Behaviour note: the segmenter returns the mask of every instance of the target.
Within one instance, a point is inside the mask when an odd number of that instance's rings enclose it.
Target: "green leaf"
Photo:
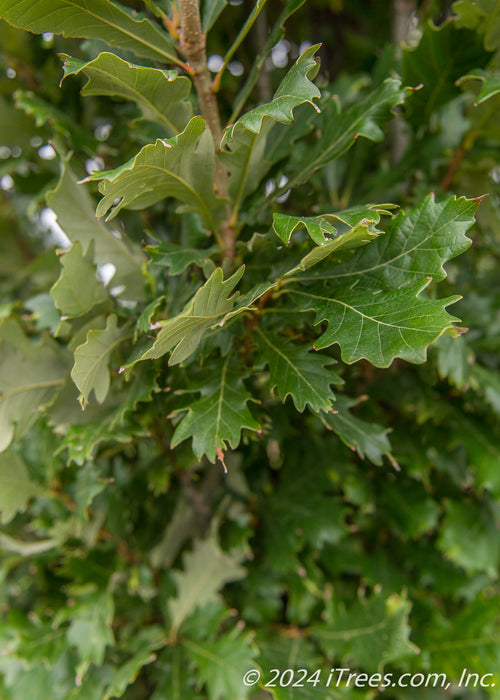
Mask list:
[[[452,21],[436,27],[429,21],[425,26],[421,40],[415,49],[405,49],[403,59],[403,80],[405,84],[415,88],[422,86],[409,97],[405,107],[405,114],[415,125],[430,121],[431,114],[461,93],[455,84],[472,66],[483,67],[488,62],[489,57],[482,47],[481,42],[477,35],[466,29],[458,29]]]
[[[8,451],[0,454],[0,524],[4,524],[12,520],[16,513],[25,510],[28,502],[32,497],[46,495],[45,491],[31,480],[27,467],[21,457],[16,452]]]
[[[61,274],[58,280],[51,289],[51,294],[57,307],[64,317],[77,317],[85,314],[96,305],[104,301],[107,297],[103,284],[96,278],[96,267],[93,263],[94,251],[93,242],[89,246],[87,252],[83,254],[81,245],[78,241],[73,244],[69,250],[60,256],[62,268]]]
[[[306,290],[297,290],[292,292],[302,310],[315,310],[317,323],[328,320],[329,326],[315,345],[319,350],[337,342],[341,347],[343,360],[352,363],[364,357],[377,366],[388,366],[396,356],[412,362],[424,362],[428,345],[443,333],[451,330],[455,319],[446,313],[445,307],[458,299],[454,296],[444,300],[423,300],[419,295],[431,278],[438,281],[446,276],[443,263],[464,251],[470,243],[464,232],[472,225],[477,202],[463,198],[452,197],[437,205],[430,195],[407,215],[401,213],[389,223],[385,235],[361,249],[342,265],[323,265],[314,272],[298,276],[297,280],[316,282]]]
[[[319,98],[321,94],[318,88],[311,82],[318,72],[319,66],[318,60],[313,57],[319,48],[318,44],[307,48],[299,57],[294,65],[288,72],[275,93],[271,102],[259,106],[246,113],[234,124],[227,128],[224,137],[224,142],[231,142],[239,130],[245,129],[255,134],[261,132],[263,121],[266,117],[271,117],[274,121],[286,124],[293,123],[293,110],[298,106],[305,103],[310,103],[318,112],[318,108],[313,100]]]
[[[271,387],[276,387],[281,398],[284,403],[287,397],[291,396],[296,409],[302,413],[307,404],[315,411],[330,411],[335,397],[329,385],[341,383],[341,378],[325,367],[335,362],[331,358],[312,353],[305,347],[294,344],[275,334],[264,332],[258,326],[255,330],[257,335],[260,351],[258,366],[269,365]]]
[[[210,231],[215,232],[222,202],[216,198],[214,192],[215,158],[213,139],[204,119],[197,116],[192,118],[183,132],[169,140],[159,140],[142,148],[140,152],[125,164],[114,170],[93,173],[86,180],[101,180],[99,191],[104,195],[97,208],[97,214],[99,218],[107,215],[107,220],[114,218],[122,208],[143,209],[167,197],[173,197],[181,201],[189,211],[195,211],[199,213],[204,224]]]
[[[254,62],[243,87],[238,94],[234,102],[233,113],[229,122],[234,122],[257,82],[264,65],[266,57],[270,54],[273,48],[284,35],[284,23],[304,4],[305,0],[289,0],[286,4],[268,35],[266,42],[261,52]]]
[[[498,0],[459,0],[458,2],[454,2],[452,7],[453,11],[458,17],[457,24],[473,29],[484,35],[484,46],[489,51],[494,51],[500,48],[500,22],[499,5]]]
[[[83,407],[87,404],[92,390],[99,404],[104,401],[108,393],[110,384],[109,365],[110,357],[116,347],[132,336],[128,327],[117,328],[117,316],[111,315],[108,319],[105,330],[92,330],[88,332],[85,343],[77,347],[75,354],[75,360],[71,375],[75,384],[81,392],[80,399]]]
[[[228,4],[227,0],[204,0],[202,12],[202,27],[203,33],[207,34],[213,26],[222,12]]]
[[[445,553],[447,557],[470,573],[485,571],[491,579],[497,577],[500,560],[500,544],[495,523],[494,516],[489,509],[482,504],[470,502],[457,502],[449,501],[446,505],[446,515],[441,530],[438,546]]]
[[[14,437],[18,438],[27,432],[38,417],[38,410],[53,400],[63,384],[66,371],[64,361],[53,345],[35,345],[28,340],[19,325],[13,321],[8,319],[0,321],[0,451],[5,450]]]
[[[470,378],[472,358],[466,341],[464,337],[453,338],[447,335],[442,335],[436,342],[436,347],[438,351],[438,370],[441,378],[447,378],[449,382],[455,386],[463,389]]]
[[[139,300],[144,296],[144,277],[141,270],[145,259],[139,247],[126,240],[121,232],[116,234],[102,223],[95,220],[94,205],[89,195],[83,186],[78,183],[67,163],[63,163],[60,179],[55,189],[47,193],[47,203],[56,214],[58,223],[72,242],[78,241],[83,249],[87,249],[93,239],[95,246],[94,262],[98,265],[111,262],[117,270],[113,278],[113,285],[125,287],[124,298]]]
[[[205,454],[210,461],[214,463],[217,456],[222,460],[224,452],[227,448],[227,442],[234,450],[240,442],[241,430],[245,428],[255,431],[261,428],[250,412],[246,404],[252,397],[246,390],[243,384],[244,375],[230,365],[231,356],[230,353],[208,382],[200,390],[202,397],[190,403],[186,414],[176,428],[171,441],[172,449],[186,439],[192,438],[193,453],[200,459]],[[174,415],[187,409],[178,409]]]
[[[114,670],[110,684],[106,687],[106,694],[102,700],[122,697],[128,686],[134,682],[143,667],[156,661],[157,657],[153,650],[163,647],[166,643],[165,634],[164,629],[158,626],[150,625],[134,636],[127,646],[127,651],[133,651],[133,656],[127,661]]]
[[[384,491],[380,495],[380,503],[394,531],[404,539],[422,537],[436,529],[441,513],[440,505],[427,494],[423,485],[413,480],[405,480],[401,478],[395,481],[384,484]]]
[[[276,477],[275,483],[269,485],[269,492],[260,500],[258,508],[263,527],[263,536],[266,550],[273,570],[288,574],[296,569],[298,564],[297,558],[308,544],[316,551],[321,551],[328,543],[336,545],[345,537],[347,530],[345,522],[346,510],[340,497],[334,494],[335,484],[328,470],[332,461],[338,456],[330,451],[327,460],[321,459],[322,455],[317,454],[319,458],[305,467],[307,455],[316,446],[309,438],[296,448],[298,455],[288,453],[289,459]]]
[[[75,647],[80,658],[76,673],[81,677],[92,663],[99,665],[103,664],[106,646],[114,644],[114,637],[111,627],[114,615],[114,603],[112,595],[107,591],[101,591],[86,597],[77,603],[71,611],[71,620],[66,635],[68,644]]]
[[[183,639],[183,645],[189,652],[189,656],[195,659],[198,669],[197,676],[200,682],[205,683],[211,700],[225,700],[229,698],[237,698],[242,700],[248,696],[253,689],[242,684],[243,675],[253,666],[252,660],[256,653],[249,634],[242,634],[236,626],[231,631],[218,637],[218,639],[200,644],[188,639]]]
[[[490,686],[487,691],[489,696],[497,700],[498,696],[500,653],[500,621],[498,613],[498,601],[496,596],[480,595],[475,594],[472,601],[458,608],[459,612],[452,615],[447,615],[445,619],[439,618],[439,624],[425,625],[419,631],[416,641],[426,652],[428,659],[426,666],[447,674],[449,678],[460,680],[465,669],[464,680],[469,674],[477,673],[482,677],[486,674],[494,674],[484,679],[497,687]],[[473,690],[474,676],[471,677],[469,688]],[[474,664],[470,663],[474,658]]]
[[[245,197],[255,191],[270,166],[265,156],[268,139],[272,140],[272,128],[274,123],[290,124],[293,120],[293,110],[301,104],[308,103],[318,110],[314,100],[320,97],[320,92],[311,79],[317,74],[318,62],[313,56],[318,48],[318,44],[305,50],[282,81],[271,102],[260,106],[246,113],[233,125],[227,128],[224,134],[222,144],[227,147],[221,154],[221,159],[229,171],[229,192],[236,211]]]
[[[169,267],[169,275],[177,275],[183,272],[189,265],[195,264],[201,268],[209,257],[213,254],[220,251],[219,246],[212,246],[206,249],[200,249],[188,248],[167,242],[163,242],[156,246],[147,246],[146,251],[151,257],[153,266]]]
[[[102,40],[110,45],[133,52],[140,56],[158,61],[179,63],[175,53],[175,47],[169,35],[162,31],[147,18],[109,0],[44,0],[34,3],[29,0],[0,0],[0,18],[17,27],[36,33],[50,32],[68,37],[83,37]]]
[[[360,667],[369,672],[381,672],[386,665],[412,656],[419,651],[409,640],[410,629],[408,620],[411,604],[399,595],[394,594],[385,599],[382,595],[376,595],[367,600],[362,600],[355,604],[348,610],[340,609],[331,615],[331,619],[326,623],[318,623],[312,627],[312,637],[317,640],[329,659],[341,658],[343,665]]]
[[[341,348],[343,362],[350,364],[364,358],[378,367],[388,367],[396,357],[415,363],[425,362],[427,347],[444,332],[453,328],[452,323],[460,320],[446,313],[446,306],[459,300],[459,296],[449,297],[444,300],[423,300],[419,295],[428,283],[424,282],[397,290],[382,293],[342,286],[335,289],[335,298],[317,293],[297,291],[293,292],[301,310],[314,310],[316,314],[316,325],[328,320],[328,328],[315,343],[315,348],[322,349],[337,343]]]
[[[335,251],[344,250],[349,250],[363,246],[370,242],[382,233],[373,226],[373,221],[365,220],[356,224],[346,232],[317,246],[301,259],[298,266],[287,272],[286,276],[292,275],[299,271],[304,271],[323,261]]]
[[[275,200],[288,189],[308,181],[314,172],[336,159],[350,148],[359,136],[375,141],[380,141],[384,134],[380,126],[391,118],[393,109],[404,101],[408,91],[401,88],[401,82],[396,79],[387,79],[377,88],[359,100],[343,113],[338,98],[334,96],[330,97],[322,109],[322,115],[318,125],[320,133],[319,139],[305,153],[301,153],[300,161],[294,164],[293,172],[285,186],[276,190],[272,195]]]
[[[421,201],[416,207],[406,214],[401,212],[389,222],[384,235],[360,250],[343,265],[326,266],[310,275],[301,275],[300,280],[335,280],[340,284],[354,284],[359,277],[364,285],[380,289],[397,289],[409,283],[424,280],[430,277],[437,282],[447,277],[443,264],[465,251],[470,245],[470,239],[464,234],[474,224],[474,215],[479,201],[462,197],[449,197],[442,202],[436,203],[431,193]]]
[[[285,245],[289,245],[293,233],[300,229],[305,228],[312,241],[319,246],[329,242],[331,238],[337,235],[339,226],[352,228],[365,220],[375,223],[379,223],[381,214],[390,214],[395,205],[387,204],[380,205],[368,204],[339,212],[310,217],[300,217],[278,213],[273,213],[273,230]]]
[[[481,104],[500,93],[500,73],[497,71],[493,72],[480,69],[470,71],[455,82],[458,86],[467,85],[472,81],[481,81],[481,88],[476,100],[476,104]]]
[[[352,414],[349,410],[360,402],[360,401],[340,394],[336,396],[335,412],[328,414],[324,419],[329,427],[335,432],[346,445],[357,452],[361,459],[367,458],[376,465],[382,464],[383,456],[390,454],[391,446],[387,436],[388,430],[374,423],[369,423]]]
[[[164,322],[153,345],[140,356],[139,360],[156,359],[171,351],[169,365],[177,364],[188,358],[197,348],[204,334],[208,329],[217,325],[224,315],[231,311],[239,295],[238,292],[228,297],[240,280],[244,272],[244,265],[224,282],[222,268],[217,268],[203,286],[199,288],[194,296],[179,315]]]
[[[168,607],[171,620],[170,634],[174,639],[184,620],[198,608],[202,607],[219,598],[218,593],[226,583],[243,578],[246,574],[246,570],[240,564],[243,558],[243,552],[235,552],[228,554],[222,551],[214,538],[210,537],[204,540],[195,540],[192,551],[184,553],[183,562],[183,570],[173,572],[177,589],[177,596],[169,600]]]
[[[178,76],[177,72],[139,66],[125,61],[113,54],[105,52],[99,54],[94,60],[87,62],[62,54],[64,74],[63,79],[70,75],[84,74],[89,79],[82,90],[82,95],[103,95],[135,102],[141,110],[143,118],[163,125],[167,128],[170,134],[175,134],[184,129],[192,114],[192,106],[187,100],[192,85],[188,78]]]

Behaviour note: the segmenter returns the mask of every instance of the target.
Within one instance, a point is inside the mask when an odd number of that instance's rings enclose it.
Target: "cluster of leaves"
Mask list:
[[[376,696],[377,688],[263,687],[271,669],[346,667],[366,673],[436,672],[458,681],[464,669],[499,680],[500,618],[498,607],[500,460],[499,446],[500,381],[498,301],[500,135],[495,118],[500,99],[500,27],[496,2],[459,0],[439,27],[422,17],[405,47],[377,44],[379,59],[352,65],[330,85],[318,61],[319,46],[287,44],[296,59],[284,76],[266,69],[284,27],[307,10],[314,28],[315,2],[288,0],[277,17],[265,17],[261,0],[249,15],[221,0],[205,0],[200,12],[203,32],[225,56],[214,86],[220,86],[219,106],[228,123],[219,141],[208,114],[201,114],[178,24],[186,2],[148,1],[138,8],[103,0],[0,0],[0,32],[5,74],[0,80],[0,283],[3,293],[0,308],[0,694],[7,700],[35,697],[75,700],[188,698],[278,700]],[[256,20],[271,24],[241,85],[223,72]],[[224,18],[230,12],[241,30],[229,48],[224,43]],[[262,669],[261,685],[246,688],[241,679],[250,668]],[[340,20],[361,22],[359,8],[338,10]],[[413,689],[388,688],[387,698],[411,698]],[[381,25],[390,26],[390,7],[376,11]],[[441,690],[418,688],[418,697],[437,698]],[[275,87],[266,100],[259,76]],[[484,692],[499,698],[500,681]]]

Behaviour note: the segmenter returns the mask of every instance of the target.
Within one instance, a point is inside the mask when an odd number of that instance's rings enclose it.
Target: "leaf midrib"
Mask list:
[[[324,404],[324,398],[316,389],[307,379],[302,373],[296,365],[283,353],[275,346],[272,343],[257,326],[256,331],[275,353],[285,360],[285,361],[296,373],[301,379],[312,391],[320,400]]]

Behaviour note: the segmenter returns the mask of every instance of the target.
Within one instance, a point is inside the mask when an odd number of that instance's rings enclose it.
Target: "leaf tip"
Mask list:
[[[217,447],[217,457],[218,459],[221,463],[223,467],[225,473],[227,474],[228,472],[224,459],[224,451],[219,447]]]
[[[473,196],[472,200],[479,206],[483,200],[489,196],[489,194],[487,193],[474,198]]]

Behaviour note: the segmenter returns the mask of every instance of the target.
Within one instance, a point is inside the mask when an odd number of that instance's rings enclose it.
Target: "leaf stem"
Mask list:
[[[257,1],[253,9],[239,33],[235,40],[227,52],[224,58],[223,63],[216,76],[213,82],[212,87],[213,92],[217,92],[220,86],[221,79],[224,72],[232,57],[247,35],[265,4],[267,0],[257,0]]]
[[[217,156],[222,138],[222,130],[217,99],[212,87],[211,78],[207,65],[206,46],[206,37],[202,29],[199,5],[198,0],[179,0],[180,18],[180,47],[189,64],[193,81],[196,89],[202,114],[206,120],[215,142],[216,156],[215,186],[218,196],[224,199],[228,199],[228,172]],[[226,257],[233,261],[235,253],[235,232],[231,224],[231,213],[228,208],[226,219],[221,225],[220,231],[216,234],[216,238],[221,242]]]

